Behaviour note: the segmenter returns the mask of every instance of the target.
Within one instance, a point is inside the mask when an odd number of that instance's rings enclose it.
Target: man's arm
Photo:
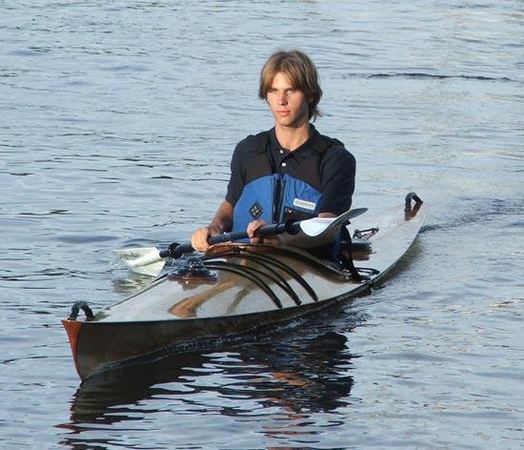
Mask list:
[[[343,147],[339,146],[328,150],[323,160],[320,168],[322,177],[322,185],[321,190],[323,195],[319,208],[321,214],[325,212],[331,213],[338,215],[350,209],[352,196],[354,192],[355,182],[356,162],[354,156]]]
[[[228,200],[224,200],[219,206],[215,215],[208,227],[210,230],[212,236],[231,230],[233,221],[233,206]]]

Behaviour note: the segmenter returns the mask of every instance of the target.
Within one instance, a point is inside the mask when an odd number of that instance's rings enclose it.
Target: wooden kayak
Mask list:
[[[366,293],[391,270],[414,242],[423,223],[427,208],[415,194],[409,193],[403,205],[383,211],[371,211],[354,219],[347,229],[360,245],[353,247],[353,260],[362,279],[357,282],[348,270],[340,268],[333,263],[321,260],[304,251],[292,247],[227,243],[212,246],[204,256],[186,258],[185,264],[159,277],[144,289],[124,300],[106,308],[93,315],[87,304],[75,304],[70,317],[62,322],[68,336],[77,372],[83,380],[98,373],[164,355],[215,346],[218,342],[254,338],[256,332],[282,325],[335,304]],[[86,320],[77,320],[79,309],[84,309]]]

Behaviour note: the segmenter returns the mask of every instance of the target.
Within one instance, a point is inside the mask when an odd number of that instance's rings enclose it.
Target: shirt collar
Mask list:
[[[314,143],[319,133],[313,124],[310,124],[311,130],[311,135],[308,140],[299,147],[291,152],[285,150],[287,154],[291,154],[298,157],[305,157],[309,156],[314,149]],[[276,137],[275,127],[269,131],[269,149],[272,151],[278,151],[283,148],[279,143]]]

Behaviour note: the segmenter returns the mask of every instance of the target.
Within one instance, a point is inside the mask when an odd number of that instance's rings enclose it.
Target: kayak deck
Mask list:
[[[167,274],[157,280],[144,290],[133,296],[100,312],[94,319],[103,322],[113,321],[117,322],[167,320],[178,320],[192,318],[206,318],[255,313],[299,306],[324,300],[330,297],[335,297],[348,291],[348,284],[359,284],[352,281],[349,273],[337,270],[313,258],[309,254],[293,248],[283,247],[278,248],[262,245],[221,244],[211,250],[202,263],[204,268],[208,270],[208,276],[178,276],[174,274]]]

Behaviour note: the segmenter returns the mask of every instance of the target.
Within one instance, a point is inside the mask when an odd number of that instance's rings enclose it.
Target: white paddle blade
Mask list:
[[[129,267],[134,267],[142,265],[146,265],[157,262],[162,260],[159,254],[159,250],[154,247],[143,247],[139,248],[130,248],[115,250],[115,252],[122,261]]]
[[[323,233],[330,224],[336,220],[336,218],[321,218],[318,217],[306,220],[300,222],[300,228],[306,235],[311,237],[315,237]]]
[[[152,276],[157,276],[165,265],[165,260],[160,257],[158,248],[152,247],[142,247],[140,248],[131,248],[115,250],[115,252],[120,260],[135,273],[137,273]]]
[[[349,219],[356,217],[366,212],[368,208],[359,208],[357,209],[349,210],[334,218],[323,218],[317,217],[300,222],[300,228],[305,234],[311,237],[315,237],[323,233],[328,229],[333,229],[340,225],[349,223]]]
[[[162,270],[165,264],[165,260],[161,260],[151,264],[135,266],[136,267],[130,267],[130,270],[135,273],[149,276],[154,277],[158,276]]]

